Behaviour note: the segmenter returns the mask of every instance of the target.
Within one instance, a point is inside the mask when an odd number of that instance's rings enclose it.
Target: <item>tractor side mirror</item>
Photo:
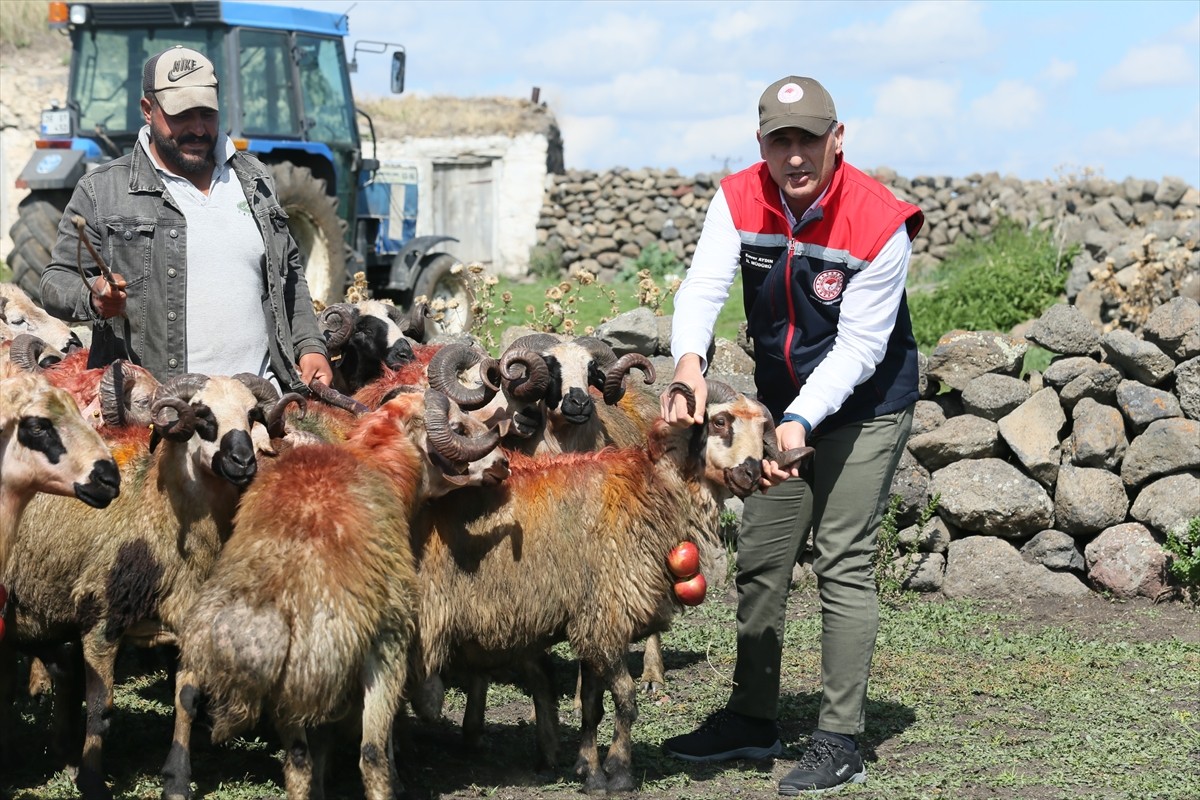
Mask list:
[[[399,94],[403,92],[404,87],[405,67],[405,52],[401,50],[393,51],[391,74],[391,92],[395,94]]]

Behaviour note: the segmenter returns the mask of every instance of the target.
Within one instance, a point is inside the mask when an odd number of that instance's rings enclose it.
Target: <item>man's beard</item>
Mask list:
[[[212,169],[215,162],[213,152],[215,143],[209,136],[200,137],[189,134],[183,135],[178,142],[152,124],[149,131],[159,154],[166,166],[174,172],[185,175],[198,175]],[[183,152],[180,146],[193,142],[208,142],[210,148],[204,155],[198,156]]]

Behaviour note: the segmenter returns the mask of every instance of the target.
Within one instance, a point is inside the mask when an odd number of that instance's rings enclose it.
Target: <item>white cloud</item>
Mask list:
[[[909,68],[976,59],[991,49],[991,38],[982,20],[982,4],[974,2],[938,2],[934,0],[921,0],[900,7],[881,22],[858,23],[830,32],[829,39],[846,60],[875,67],[886,66]]]
[[[1195,55],[1189,53],[1185,46],[1177,44],[1145,44],[1132,47],[1116,65],[1108,70],[1100,79],[1099,87],[1109,91],[1179,86],[1195,84],[1198,67]]]
[[[927,119],[950,120],[955,116],[959,89],[958,84],[936,79],[923,79],[901,76],[886,81],[875,89],[874,117],[890,120]]]
[[[1118,180],[1131,173],[1132,165],[1141,162],[1137,157],[1153,147],[1156,163],[1160,164],[1161,174],[1138,174],[1142,178],[1157,178],[1167,175],[1179,177],[1193,185],[1200,179],[1200,126],[1197,122],[1198,110],[1194,108],[1190,117],[1176,120],[1167,120],[1160,117],[1148,117],[1140,119],[1125,129],[1106,128],[1086,135],[1080,144],[1080,153],[1086,162],[1108,164],[1108,177]]]
[[[649,16],[630,17],[622,14],[613,14],[591,25],[577,29],[557,30],[543,40],[521,51],[520,60],[528,66],[540,68],[544,74],[568,77],[593,77],[606,76],[619,71],[639,68],[655,61],[660,48],[661,26],[659,21]]]
[[[1193,47],[1200,45],[1200,12],[1197,15],[1187,22],[1177,27],[1169,36],[1169,40]]]
[[[678,131],[668,131],[670,139],[660,140],[655,158],[661,163],[688,165],[688,171],[715,171],[726,167],[733,171],[746,167],[758,160],[756,136],[757,120],[740,113],[690,122],[680,127]]]
[[[619,73],[606,82],[587,85],[570,90],[561,90],[565,110],[579,114],[607,113],[642,118],[664,118],[674,116],[689,119],[733,112],[744,107],[749,115],[754,115],[755,90],[748,89],[745,79],[734,75],[703,75],[683,72],[676,68],[655,66],[643,70]]]
[[[708,32],[711,38],[719,42],[726,42],[745,38],[773,24],[771,16],[760,9],[739,9],[729,14],[721,16],[710,24]]]
[[[1049,63],[1041,73],[1041,77],[1045,80],[1053,84],[1061,84],[1074,78],[1078,72],[1078,68],[1075,62],[1071,61],[1063,61],[1053,56]]]
[[[972,101],[970,109],[973,120],[986,129],[1012,131],[1028,129],[1034,126],[1045,106],[1044,100],[1039,90],[1020,81],[1012,80],[1005,80],[996,85],[994,89]]]

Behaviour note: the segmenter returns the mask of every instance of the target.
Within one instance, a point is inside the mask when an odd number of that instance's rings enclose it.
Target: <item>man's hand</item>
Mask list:
[[[669,424],[679,427],[686,427],[703,422],[706,407],[707,387],[705,379],[701,371],[699,355],[689,353],[680,358],[671,381],[686,384],[693,390],[695,397],[695,411],[689,415],[685,399],[677,394],[672,394],[668,391],[660,395],[660,414]]]
[[[308,353],[300,357],[299,364],[302,379],[305,384],[310,384],[314,379],[320,380],[327,385],[332,385],[333,381],[332,368],[327,358],[319,353]]]
[[[106,319],[122,315],[125,311],[127,294],[126,289],[127,283],[121,275],[114,273],[112,283],[102,276],[94,279],[91,285],[91,303],[93,308],[101,318]]]
[[[781,453],[785,451],[806,446],[806,430],[800,422],[783,422],[776,429],[778,448]],[[799,476],[799,463],[785,470],[781,468],[776,461],[764,459],[763,464],[763,473],[760,482],[760,489],[764,491],[790,478]]]

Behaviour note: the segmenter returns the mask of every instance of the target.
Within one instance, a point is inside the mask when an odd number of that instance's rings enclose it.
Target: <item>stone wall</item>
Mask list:
[[[1068,281],[1068,296],[1098,325],[1142,324],[1155,305],[1177,295],[1200,299],[1200,192],[1181,179],[1110,181],[1095,177],[1057,181],[1024,181],[991,173],[958,178],[925,176],[907,180],[886,167],[873,173],[899,197],[922,207],[927,221],[914,243],[914,271],[940,262],[960,238],[990,235],[1001,216],[1025,226],[1052,231],[1059,242],[1084,244]],[[568,171],[563,175],[550,176],[537,227],[537,244],[567,272],[582,268],[610,278],[651,243],[688,263],[697,243],[707,208],[721,177],[718,173],[683,177],[676,170],[617,169],[604,172]]]
[[[1169,595],[1165,534],[1200,514],[1200,303],[1180,296],[1156,307],[1136,332],[1119,327],[1102,333],[1076,305],[1056,304],[1022,334],[950,331],[922,364],[921,400],[916,405],[913,430],[891,491],[899,497],[901,555],[894,566],[909,589],[965,597],[1028,597],[1104,592],[1116,597]],[[673,366],[669,355],[670,319],[641,308],[619,316],[596,331],[620,353],[637,351],[651,357],[657,371],[656,394],[669,384]],[[711,356],[709,376],[753,393],[753,360],[746,346],[719,339]],[[1045,373],[1021,376],[1024,356],[1032,342],[1056,354]],[[918,526],[919,514],[936,494],[940,499],[934,518]]]

